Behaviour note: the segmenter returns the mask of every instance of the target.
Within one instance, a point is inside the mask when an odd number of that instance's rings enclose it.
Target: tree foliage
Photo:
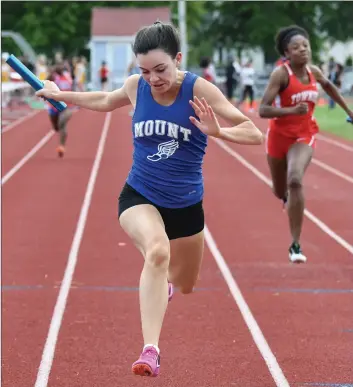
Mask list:
[[[247,48],[261,47],[265,52],[266,59],[271,62],[278,56],[274,48],[274,37],[278,28],[291,24],[297,24],[307,29],[310,34],[314,57],[318,55],[323,39],[339,40],[345,41],[353,37],[353,2],[348,1],[336,2],[309,1],[301,2],[290,1],[256,2],[214,1],[187,1],[187,22],[189,46],[189,59],[194,62],[202,55],[211,55],[216,47],[224,46],[241,50]],[[37,52],[52,55],[55,50],[60,49],[64,50],[65,54],[82,54],[90,38],[91,11],[93,7],[140,7],[171,6],[172,21],[178,26],[178,1],[110,1],[70,2],[48,1],[2,1],[2,30],[11,30],[21,33],[29,42]],[[2,50],[7,51],[10,43],[4,40]]]
[[[353,24],[351,20],[353,13],[353,2],[323,2],[319,1],[301,2],[290,1],[256,2],[245,2],[221,1],[207,3],[208,10],[212,17],[205,20],[203,34],[215,43],[220,42],[226,46],[240,50],[248,48],[261,47],[265,52],[266,59],[273,61],[278,55],[274,47],[274,38],[278,29],[287,25],[296,24],[306,29],[310,35],[314,59],[318,54],[324,39],[338,40],[345,41],[353,37]]]
[[[48,1],[40,1],[14,2],[6,1],[2,3],[2,30],[12,30],[21,33],[36,51],[50,55],[59,48],[69,55],[82,53],[90,38],[91,16],[92,8],[97,7],[147,7],[169,5],[169,1],[130,2],[112,1],[70,2]]]

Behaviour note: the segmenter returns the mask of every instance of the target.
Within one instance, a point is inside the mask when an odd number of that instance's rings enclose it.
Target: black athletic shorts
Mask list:
[[[156,205],[139,193],[129,185],[126,182],[119,197],[119,218],[124,211],[131,207],[142,204],[149,204],[155,207],[159,212],[163,220],[168,238],[171,240],[194,235],[200,232],[204,229],[204,214],[202,201],[188,207],[173,209],[161,207]]]

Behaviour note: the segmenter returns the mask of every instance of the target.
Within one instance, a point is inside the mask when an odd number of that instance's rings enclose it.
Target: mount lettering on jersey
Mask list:
[[[190,142],[191,130],[178,125],[174,123],[162,120],[150,120],[146,121],[141,121],[134,124],[134,137],[136,138],[140,137],[157,135],[158,136],[167,136],[174,139],[179,140]]]

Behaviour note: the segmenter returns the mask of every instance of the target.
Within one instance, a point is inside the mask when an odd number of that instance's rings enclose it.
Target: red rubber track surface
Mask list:
[[[2,177],[26,154],[37,144],[39,140],[45,136],[49,131],[51,127],[49,119],[46,113],[43,111],[23,122],[17,125],[9,131],[2,134]]]
[[[132,151],[130,107],[113,113],[78,256],[77,264],[57,343],[48,386],[61,386],[138,386],[152,383],[157,386],[216,386],[273,387],[275,383],[207,246],[201,276],[194,294],[187,297],[177,293],[169,305],[161,338],[161,375],[155,380],[131,376],[131,366],[142,350],[137,287],[143,260],[120,227],[117,218],[117,199],[131,165]],[[308,258],[307,265],[295,266],[288,263],[287,250],[290,242],[287,217],[268,186],[210,139],[204,168],[206,223],[291,387],[352,383],[353,373],[351,365],[353,340],[352,283],[353,256],[309,220],[305,218],[302,243]],[[67,153],[62,160],[55,155],[56,135],[3,186],[2,255],[2,386],[34,386],[58,292],[62,280],[91,170],[106,115],[81,109],[70,120]],[[351,206],[352,184],[312,164],[305,178],[307,208],[349,243],[353,245]],[[26,122],[26,128],[18,128],[3,135],[3,175],[43,137],[50,127],[48,117],[43,114]],[[347,163],[352,161],[352,153],[320,141],[315,158],[351,176]],[[264,174],[269,176],[263,147],[239,146],[226,143]],[[267,122],[254,119],[264,131]]]
[[[11,107],[13,108],[7,107],[2,107],[1,110],[1,131],[6,130],[4,131],[11,129],[11,127],[15,126],[16,121],[19,121],[32,114],[34,114],[35,110],[33,109],[28,105],[23,105],[17,106],[19,105],[15,106]]]
[[[73,116],[68,128],[70,132],[70,142],[66,158],[59,160],[56,155],[57,138],[53,137],[27,164],[4,185],[2,196],[2,284],[4,288],[2,296],[2,341],[3,385],[12,386],[20,386],[33,385],[35,375],[41,356],[58,290],[63,274],[73,235],[103,122],[104,116],[96,113],[82,111]],[[47,117],[41,116],[33,126],[32,136],[28,136],[28,143],[34,144],[49,127]],[[14,149],[17,156],[17,138],[9,132],[4,137],[7,143],[2,145],[9,148],[3,154],[4,165],[16,162],[9,150]]]

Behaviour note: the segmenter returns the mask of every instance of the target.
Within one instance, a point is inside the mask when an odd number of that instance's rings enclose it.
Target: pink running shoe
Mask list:
[[[174,291],[173,284],[169,282],[168,283],[168,302],[170,302],[173,297]]]
[[[132,371],[134,375],[142,376],[157,377],[159,373],[160,367],[160,357],[157,351],[154,347],[150,346],[145,348],[137,361],[133,363],[132,367]]]

